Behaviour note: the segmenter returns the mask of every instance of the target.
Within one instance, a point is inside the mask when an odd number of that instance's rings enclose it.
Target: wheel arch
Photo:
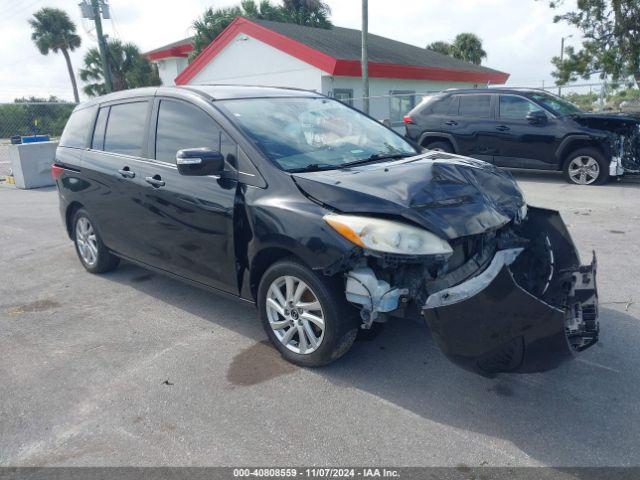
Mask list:
[[[72,201],[68,206],[65,212],[65,225],[69,238],[73,240],[73,228],[72,223],[75,213],[79,210],[85,206],[77,201]]]
[[[607,153],[600,142],[592,137],[585,135],[576,135],[567,137],[563,140],[558,149],[557,155],[558,163],[558,170],[563,170],[567,161],[568,161],[571,154],[577,150],[584,148],[596,148],[606,159]]]
[[[305,266],[309,267],[302,259],[291,250],[283,247],[275,247],[271,246],[263,249],[257,252],[251,263],[249,275],[249,285],[251,294],[254,301],[257,301],[258,288],[261,280],[264,274],[270,266],[284,259],[292,259]]]
[[[418,142],[420,146],[426,147],[426,145],[435,141],[445,141],[452,145],[455,154],[459,151],[457,143],[453,135],[445,133],[439,132],[424,132],[419,138]]]

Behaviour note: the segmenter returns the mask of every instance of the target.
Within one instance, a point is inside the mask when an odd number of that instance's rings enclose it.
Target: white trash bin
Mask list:
[[[16,187],[22,189],[29,189],[55,185],[51,175],[51,165],[54,163],[55,153],[58,143],[57,141],[43,142],[9,145],[9,154],[12,172],[15,180]]]

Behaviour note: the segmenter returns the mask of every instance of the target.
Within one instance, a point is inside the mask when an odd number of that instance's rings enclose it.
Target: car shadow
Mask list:
[[[492,378],[485,378],[456,367],[443,356],[423,324],[399,319],[391,319],[378,335],[367,341],[357,341],[350,352],[332,365],[312,370],[340,388],[355,388],[376,396],[431,421],[509,441],[528,456],[546,465],[561,466],[595,466],[640,465],[640,450],[636,447],[640,433],[640,361],[638,315],[602,307],[601,312],[602,340],[577,359],[549,372],[529,375],[502,374]],[[253,306],[219,295],[207,293],[172,279],[152,274],[125,262],[118,270],[104,277],[113,281],[127,284],[143,293],[254,340],[255,346],[264,345],[266,337]]]

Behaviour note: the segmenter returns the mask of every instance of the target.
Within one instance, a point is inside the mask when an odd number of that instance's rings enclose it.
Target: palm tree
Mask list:
[[[115,39],[109,41],[107,45],[107,54],[109,58],[113,91],[149,86],[160,85],[160,80],[157,70],[146,57],[141,54],[139,48],[131,43],[124,43]],[[84,56],[84,68],[80,69],[80,77],[85,82],[90,82],[82,88],[88,96],[96,96],[106,94],[104,79],[103,66],[99,50],[93,47]]]
[[[285,16],[290,23],[295,23],[301,25],[324,28],[330,28],[332,24],[329,18],[331,13],[330,8],[327,3],[321,0],[283,0],[283,4],[282,9]]]
[[[452,56],[459,59],[478,65],[481,65],[483,59],[487,57],[487,53],[483,48],[482,41],[478,36],[472,33],[461,33],[456,36],[451,46]]]
[[[427,49],[437,53],[450,56],[452,47],[450,43],[443,41],[437,41],[427,45]]]
[[[81,45],[81,40],[80,36],[76,34],[76,26],[65,11],[55,8],[43,7],[35,13],[29,22],[33,30],[31,37],[41,54],[46,55],[51,51],[55,53],[62,52],[67,64],[68,71],[72,85],[75,102],[79,102],[78,90],[76,80],[72,66],[69,51],[73,51]]]

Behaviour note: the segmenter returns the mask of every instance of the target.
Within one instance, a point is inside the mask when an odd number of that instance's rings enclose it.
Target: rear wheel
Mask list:
[[[266,271],[261,280],[258,293],[258,305],[262,322],[269,338],[285,359],[296,364],[307,367],[321,366],[330,363],[345,354],[354,342],[358,329],[358,323],[355,310],[347,304],[344,294],[344,286],[336,279],[322,276],[296,261],[285,260],[275,264]]]
[[[609,178],[609,171],[607,162],[603,154],[598,150],[594,148],[584,148],[572,152],[566,159],[563,170],[566,180],[570,183],[581,185],[598,185],[606,183]]]
[[[73,223],[74,242],[79,259],[86,270],[92,273],[104,273],[115,269],[119,263],[119,258],[112,254],[104,245],[96,229],[93,221],[86,210],[80,209],[75,213]]]
[[[432,141],[434,142],[427,143],[425,147],[429,150],[450,153],[454,153],[453,149],[450,143],[446,141]]]

